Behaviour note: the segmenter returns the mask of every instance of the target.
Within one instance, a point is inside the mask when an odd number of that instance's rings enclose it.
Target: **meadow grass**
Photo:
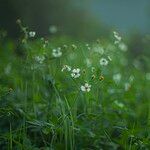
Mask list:
[[[103,150],[119,150],[123,149],[127,150],[150,149],[149,127],[150,123],[149,98],[149,86],[150,74],[142,69],[140,59],[130,59],[127,45],[116,31],[106,40],[102,39],[91,43],[78,42],[65,37],[58,38],[52,38],[45,40],[44,38],[34,39],[35,34],[32,32],[28,35],[27,29],[21,26],[24,36],[20,40],[17,45],[12,41],[1,39],[0,46],[1,51],[0,54],[0,149],[17,150]],[[147,65],[149,68],[149,62],[147,56],[141,56]]]

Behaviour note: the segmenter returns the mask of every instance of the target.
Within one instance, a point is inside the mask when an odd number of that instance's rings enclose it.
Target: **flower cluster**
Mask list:
[[[29,34],[30,39],[31,38],[35,37],[36,33],[35,31],[30,31]]]
[[[56,57],[57,58],[62,56],[62,52],[60,47],[56,48],[58,49],[53,49],[52,52],[53,57]]]
[[[115,30],[113,33],[116,40],[115,39],[115,44],[116,44],[120,43],[122,39],[120,35],[119,36],[119,32],[118,34]]]
[[[38,63],[42,64],[45,59],[45,57],[43,56],[35,56],[35,59]]]

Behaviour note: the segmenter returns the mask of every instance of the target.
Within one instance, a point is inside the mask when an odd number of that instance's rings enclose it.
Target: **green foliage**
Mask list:
[[[128,59],[129,52],[126,44],[122,41],[116,32],[114,38],[112,34],[108,40],[102,39],[92,43],[77,42],[67,37],[53,38],[45,40],[44,38],[35,40],[29,36],[29,31],[27,29],[22,31],[24,35],[17,46],[12,41],[2,40],[0,47],[1,48],[0,59],[0,118],[0,145],[1,149],[32,150],[53,150],[94,149],[98,150],[102,149],[111,150],[127,149],[132,150],[141,149],[145,150],[150,148],[149,139],[150,128],[149,95],[149,85],[150,75],[147,71],[149,62],[148,57],[144,55],[146,62],[133,59]],[[142,63],[147,63],[146,72],[143,72]],[[72,74],[75,68],[80,68],[80,72]],[[88,87],[84,84],[88,82]],[[23,29],[25,27],[19,26]],[[80,76],[76,78],[77,74]]]

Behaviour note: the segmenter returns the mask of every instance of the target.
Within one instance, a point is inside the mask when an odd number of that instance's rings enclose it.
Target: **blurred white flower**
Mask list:
[[[6,68],[4,70],[5,74],[8,74],[6,75],[10,74],[11,70],[12,69],[11,64],[7,64]]]
[[[53,49],[52,54],[54,57],[61,57],[62,56],[62,52],[60,47],[56,48],[58,49]]]
[[[122,42],[120,44],[119,42],[119,47],[121,51],[126,52],[128,49],[127,45]]]
[[[93,72],[95,72],[96,68],[95,70],[95,67],[92,67],[91,70]]]
[[[85,84],[81,86],[81,91],[85,92],[89,92],[91,89],[91,85],[90,85],[87,83],[85,83]]]
[[[135,77],[132,75],[129,77],[129,81],[132,82],[133,82]]]
[[[42,64],[45,59],[45,57],[43,56],[35,56],[35,59],[38,63]]]
[[[98,53],[102,55],[104,52],[104,51],[103,47],[101,47],[97,45],[93,47],[93,51]]]
[[[89,45],[89,44],[84,45],[86,46],[89,51],[91,48]]]
[[[80,77],[80,69],[78,68],[74,69],[73,68],[71,75],[73,78],[77,78]]]
[[[71,45],[71,46],[74,50],[77,49],[77,46],[74,44]]]
[[[120,102],[119,103],[116,99],[116,101],[114,101],[114,104],[119,107],[122,108],[124,107],[124,104]]]
[[[29,37],[33,38],[34,36],[35,38],[36,32],[34,31],[30,31],[29,33]]]
[[[64,65],[61,71],[62,71],[62,72],[66,70],[67,71],[71,71],[71,67],[67,65]]]
[[[49,27],[49,32],[53,34],[55,34],[58,30],[56,26],[52,25]]]
[[[146,79],[146,80],[150,80],[150,73],[146,73],[146,77],[145,75]]]
[[[122,74],[118,73],[113,75],[113,80],[116,82],[114,83],[119,83],[121,80],[121,75]]]
[[[88,58],[87,57],[85,61],[87,66],[87,67],[91,67],[92,63],[90,59]]]
[[[130,83],[126,82],[124,85],[125,91],[128,91],[129,90],[131,86]]]
[[[107,90],[109,94],[114,94],[115,93],[115,89],[110,88]]]
[[[119,36],[119,32],[118,34],[115,30],[113,33],[115,38],[116,39],[115,44],[118,44],[121,40],[122,39],[120,35]]]
[[[101,58],[100,61],[100,65],[105,66],[109,65],[108,64],[108,60],[104,58]]]
[[[71,60],[75,60],[77,58],[77,54],[75,53],[69,53],[68,58]]]
[[[135,59],[133,62],[133,64],[136,69],[140,69],[141,68],[141,64],[139,60]]]

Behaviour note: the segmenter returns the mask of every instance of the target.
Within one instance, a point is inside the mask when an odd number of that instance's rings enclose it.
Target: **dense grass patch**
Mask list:
[[[11,41],[5,41],[1,38],[0,47],[0,115],[0,149],[33,150],[65,150],[63,149],[72,150],[74,149],[79,150],[98,150],[102,149],[107,150],[116,150],[124,149],[129,150],[146,149],[150,148],[149,136],[150,130],[149,126],[150,121],[149,102],[149,86],[150,74],[142,68],[142,63],[146,64],[149,68],[149,61],[147,56],[142,56],[142,62],[141,59],[129,59],[128,47],[123,41],[116,31],[109,40],[100,40],[91,43],[77,42],[68,38],[56,38],[45,40],[45,38],[33,40],[33,32],[30,40],[26,31],[22,42],[16,45]]]

